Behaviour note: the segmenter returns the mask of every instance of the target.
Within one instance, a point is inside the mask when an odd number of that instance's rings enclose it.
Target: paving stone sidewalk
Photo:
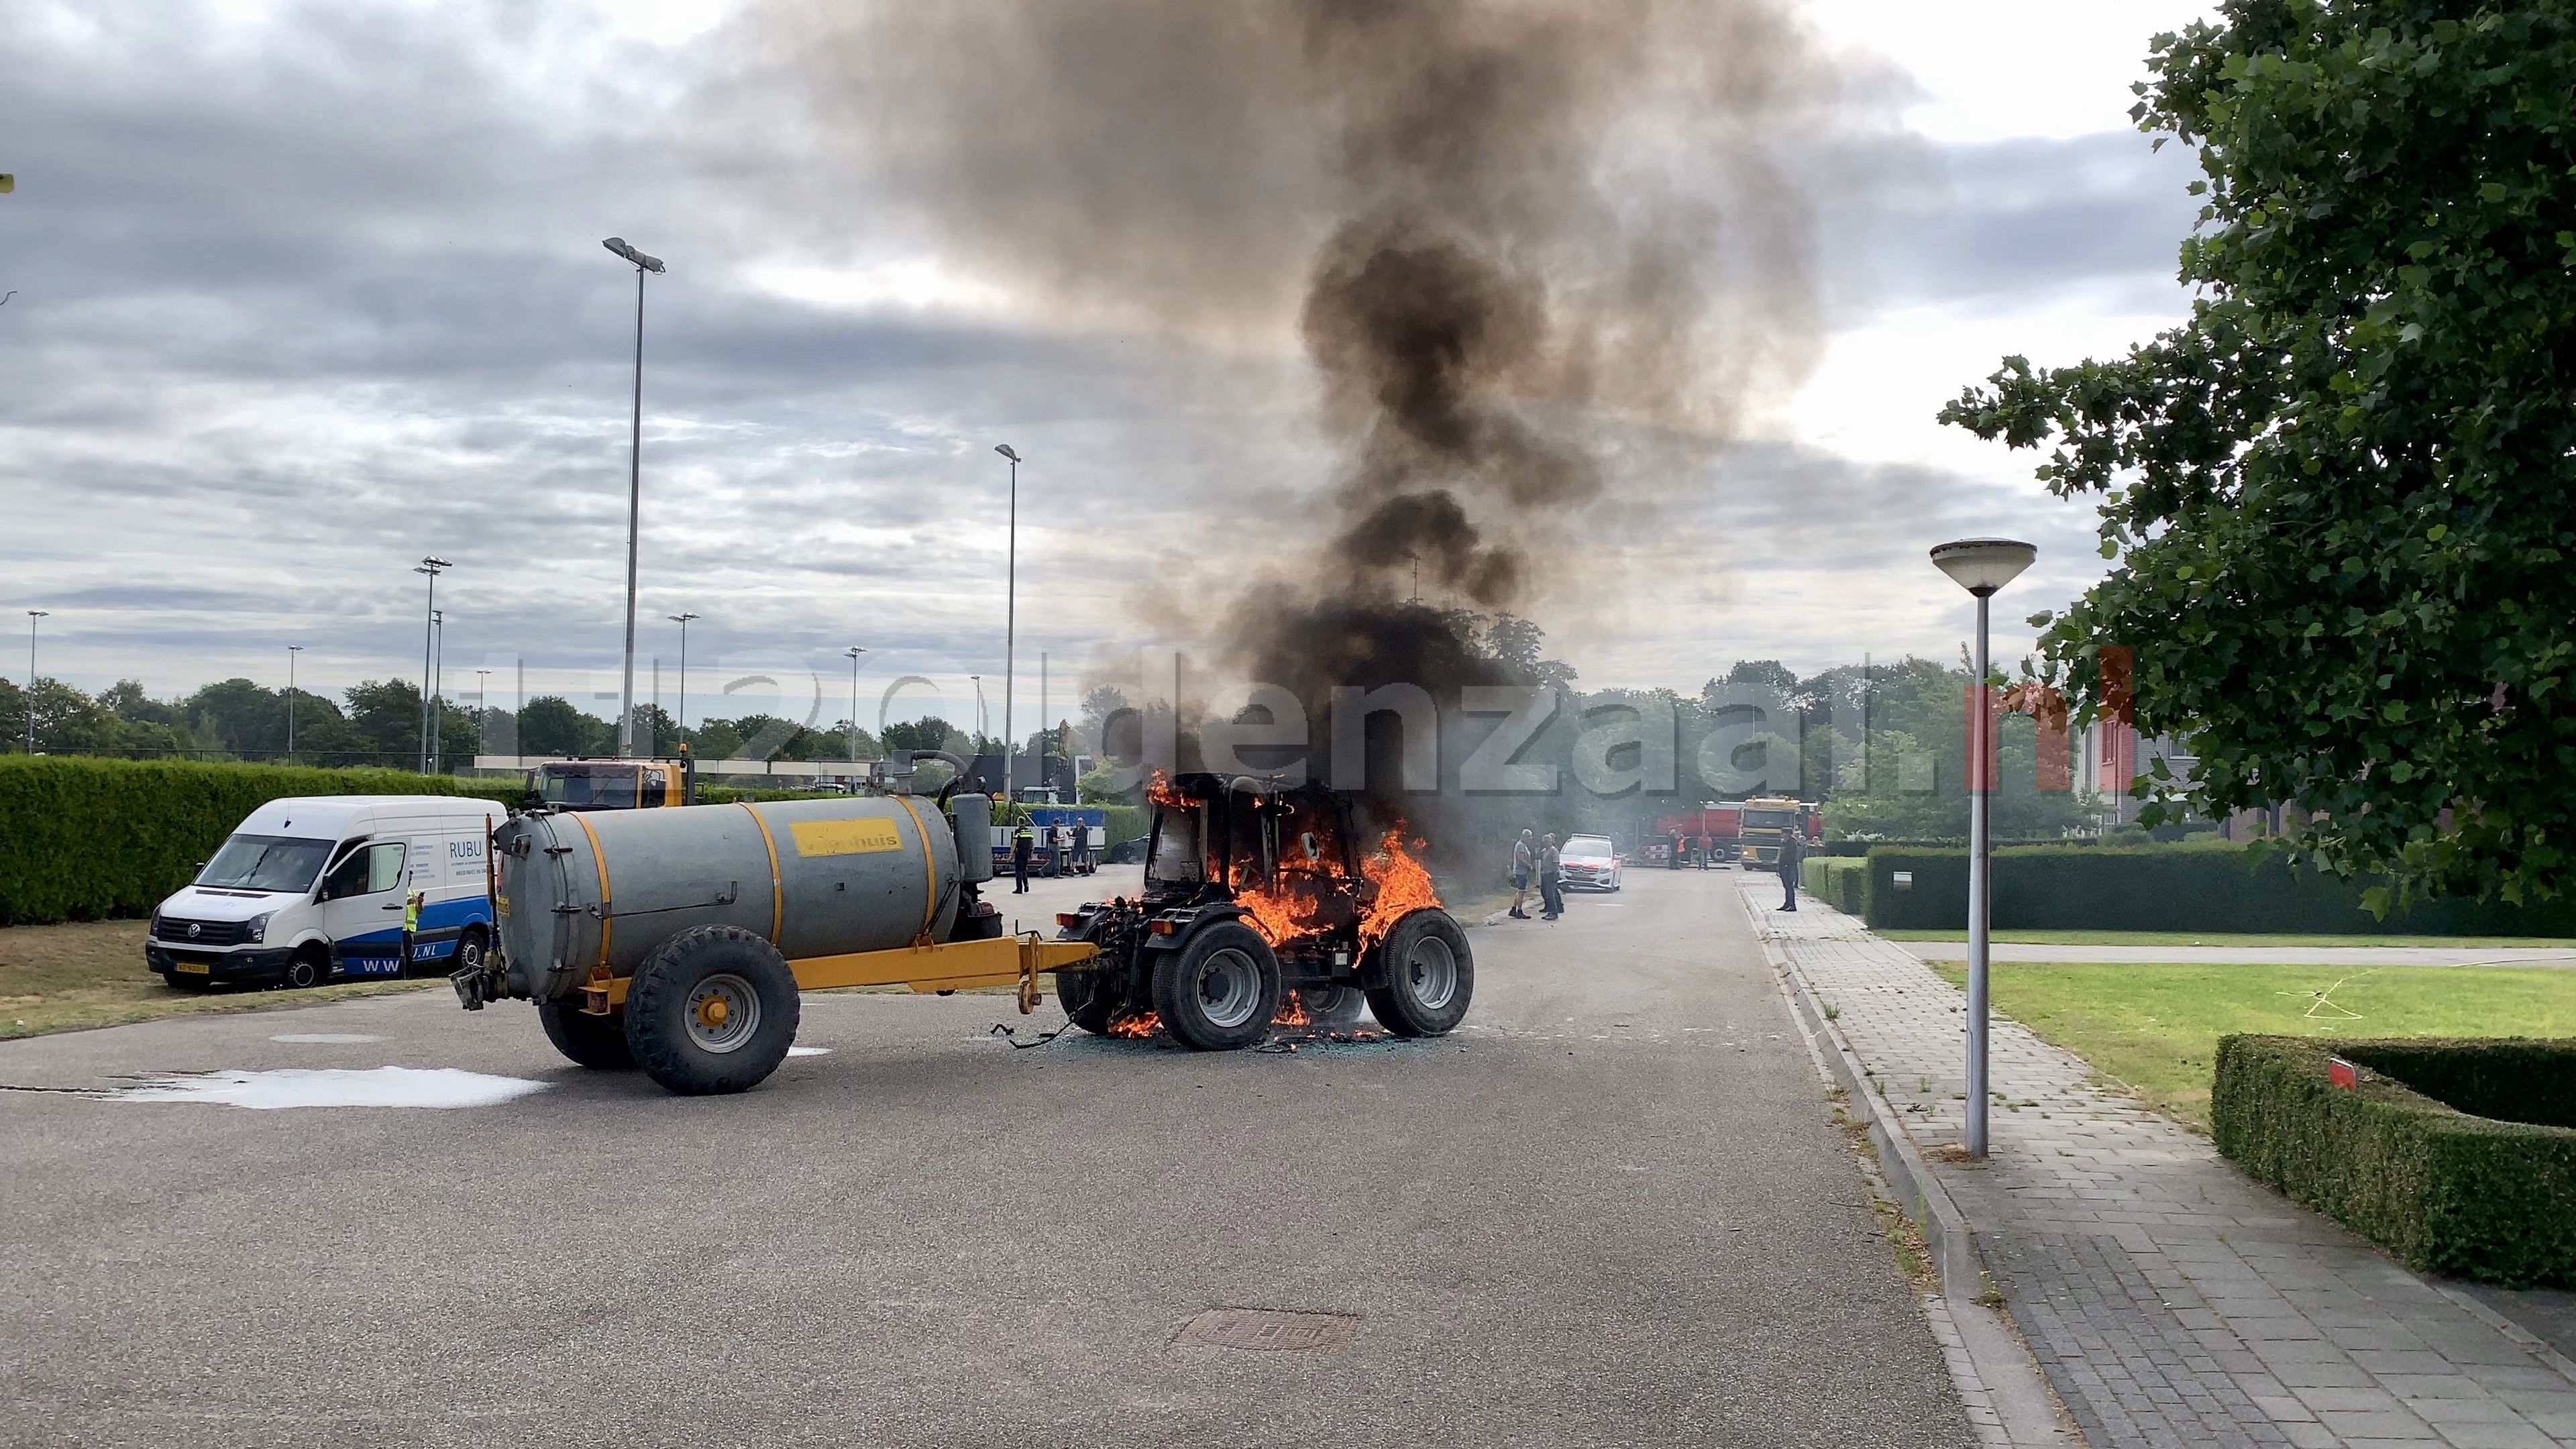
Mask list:
[[[1860,922],[1804,897],[1796,914],[1780,912],[1772,876],[1738,877],[1757,930],[1836,1014],[1837,1027],[1966,1219],[2034,1355],[2094,1449],[2136,1445],[2415,1445],[2494,1449],[2576,1444],[2576,1367],[2467,1297],[2413,1274],[2342,1228],[2241,1177],[2203,1138],[2117,1093],[2088,1086],[2086,1064],[2001,1017],[1990,1029],[1990,1159],[1983,1164],[1943,1160],[1963,1129],[1964,997],[1904,948],[1869,935]]]

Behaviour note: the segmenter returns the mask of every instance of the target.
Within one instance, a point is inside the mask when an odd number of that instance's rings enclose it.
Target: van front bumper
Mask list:
[[[194,951],[171,948],[149,940],[145,947],[147,968],[164,977],[223,984],[264,985],[281,981],[293,952],[288,949],[264,949],[225,951]]]

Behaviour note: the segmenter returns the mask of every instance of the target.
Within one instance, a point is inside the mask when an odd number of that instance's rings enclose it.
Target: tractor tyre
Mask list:
[[[797,985],[786,959],[766,939],[738,927],[702,926],[679,933],[654,951],[636,970],[625,1001],[625,1034],[637,1064],[663,1088],[681,1096],[738,1093],[757,1085],[777,1068],[794,1042],[802,1010]]]
[[[1161,954],[1153,969],[1152,988],[1155,1009],[1170,1035],[1196,1050],[1237,1050],[1263,1040],[1280,1005],[1282,988],[1276,960],[1267,942],[1249,926],[1229,919],[1202,928],[1181,948]]]
[[[1455,1028],[1466,1014],[1473,995],[1474,974],[1472,956],[1462,930],[1444,910],[1425,908],[1407,914],[1396,922],[1379,948],[1384,985],[1370,987],[1366,996],[1372,1013],[1389,1032],[1406,1037],[1442,1036]]]
[[[1109,972],[1098,970],[1056,972],[1054,979],[1059,1002],[1071,1023],[1094,1035],[1106,1035],[1120,1003],[1120,995]]]
[[[602,1070],[629,1070],[637,1065],[622,1025],[615,1017],[588,1014],[575,1002],[540,1002],[536,1008],[546,1037],[565,1058],[581,1067]]]

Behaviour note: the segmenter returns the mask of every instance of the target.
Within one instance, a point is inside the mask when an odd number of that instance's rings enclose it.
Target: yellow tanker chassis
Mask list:
[[[1035,980],[1039,974],[1082,964],[1097,957],[1098,947],[1086,942],[1048,941],[1033,932],[987,940],[915,945],[878,951],[802,958],[788,963],[800,991],[869,986],[905,985],[918,994],[1017,984],[1021,1014],[1031,1014],[1042,999]],[[610,1015],[623,1005],[632,978],[612,975],[603,965],[583,984],[583,1013],[599,1016]]]

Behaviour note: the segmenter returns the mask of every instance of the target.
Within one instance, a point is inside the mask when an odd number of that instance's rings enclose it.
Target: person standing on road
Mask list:
[[[1035,846],[1033,830],[1024,822],[1017,829],[1013,839],[1011,855],[1015,879],[1014,893],[1019,894],[1028,892],[1029,873]]]
[[[1783,912],[1797,911],[1796,900],[1800,876],[1800,863],[1807,853],[1805,837],[1801,831],[1793,829],[1782,834],[1776,866],[1784,888]]]
[[[1686,852],[1685,838],[1681,830],[1677,828],[1671,833],[1668,869],[1676,871],[1682,869]]]
[[[1536,849],[1531,829],[1523,829],[1512,847],[1510,873],[1515,893],[1507,915],[1516,919],[1530,919],[1523,908],[1527,895],[1535,862]]]
[[[1555,835],[1550,833],[1542,837],[1536,855],[1537,875],[1543,906],[1542,919],[1556,921],[1564,910],[1561,883],[1561,859]]]
[[[1704,871],[1710,868],[1713,851],[1713,838],[1704,832],[1697,838],[1698,868]]]

